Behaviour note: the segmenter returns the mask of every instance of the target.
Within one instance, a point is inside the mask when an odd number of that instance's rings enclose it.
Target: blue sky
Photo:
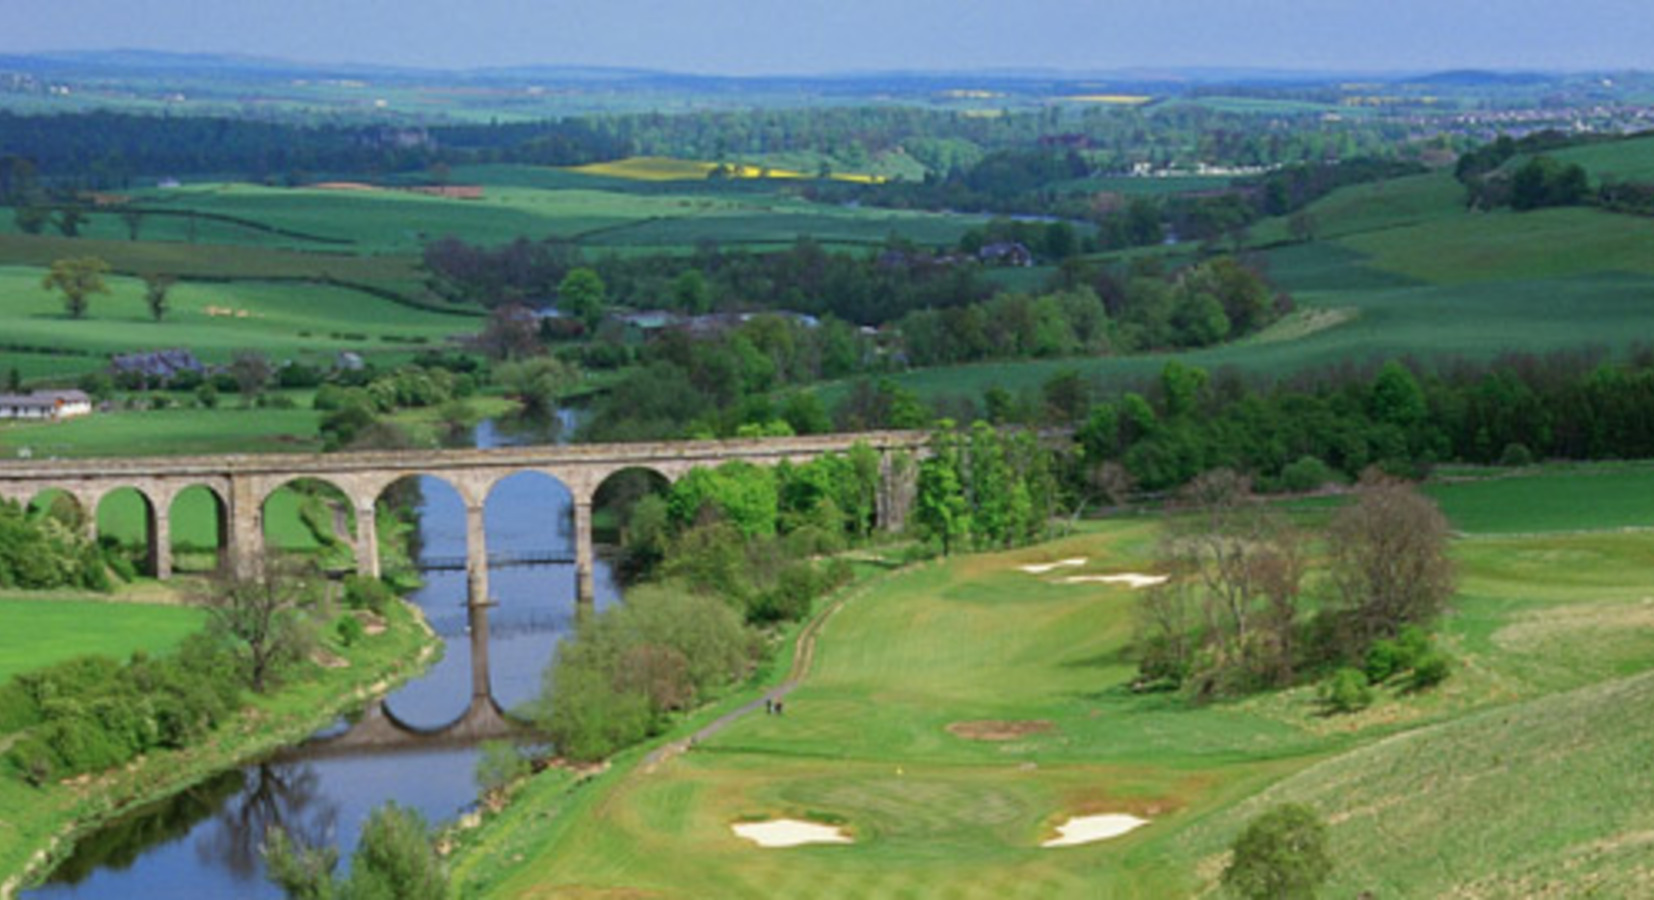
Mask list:
[[[726,74],[815,73],[839,71],[1051,67],[1071,70],[1198,66],[1382,71],[1472,67],[1518,69],[1654,68],[1654,7],[1649,0],[1143,0],[1129,3],[1112,0],[646,0],[0,0],[0,52],[129,48],[195,52],[230,52],[317,62],[358,62],[454,68],[531,64],[622,66]]]

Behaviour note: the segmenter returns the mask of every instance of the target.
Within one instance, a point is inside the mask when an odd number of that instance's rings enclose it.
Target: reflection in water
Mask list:
[[[246,769],[247,787],[217,811],[215,827],[198,836],[195,845],[196,854],[203,864],[223,866],[239,879],[245,880],[261,875],[260,849],[269,830],[274,827],[284,830],[300,844],[314,846],[331,842],[337,826],[337,805],[321,794],[319,777],[314,767],[300,763],[264,763]]]
[[[99,868],[126,869],[144,852],[153,846],[175,841],[189,834],[197,824],[207,820],[244,786],[243,773],[232,770],[221,774],[156,803],[144,806],[115,823],[77,842],[73,854],[53,872],[53,882],[68,885],[80,884]]]
[[[280,824],[307,842],[337,842],[345,865],[370,811],[390,799],[417,809],[431,821],[449,820],[475,801],[476,747],[416,744],[398,749],[367,747],[329,753],[322,742],[284,750],[274,760],[229,772],[126,817],[83,839],[47,885],[22,895],[29,900],[72,898],[265,898],[280,900],[282,893],[263,878],[258,848],[268,827]],[[558,640],[573,629],[576,616],[574,571],[571,565],[492,568],[489,588],[498,605],[489,608],[487,646],[491,694],[500,707],[510,709],[533,699]],[[417,728],[436,728],[453,722],[472,707],[471,643],[464,572],[429,572],[424,587],[412,597],[447,645],[442,657],[426,674],[387,697],[386,708],[394,718]],[[567,492],[550,479],[530,479],[490,498],[485,515],[489,548],[510,554],[573,545]],[[433,479],[419,480],[420,540],[429,555],[462,555],[465,551],[464,507],[450,486]],[[611,571],[601,560],[596,568],[597,606],[605,606],[619,596]],[[478,430],[479,445],[498,443],[510,438],[486,425]],[[341,722],[323,732],[327,736],[347,733],[351,723]]]

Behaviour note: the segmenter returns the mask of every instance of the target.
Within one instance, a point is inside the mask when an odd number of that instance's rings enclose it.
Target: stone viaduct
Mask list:
[[[862,443],[880,454],[882,477],[877,513],[882,526],[900,527],[911,499],[910,470],[896,464],[901,455],[922,456],[928,436],[921,432],[872,432],[852,434],[719,441],[514,447],[483,450],[376,451],[314,455],[278,454],[120,458],[56,461],[11,461],[0,463],[0,498],[27,504],[48,489],[64,490],[76,500],[94,531],[99,502],[113,491],[134,488],[147,504],[150,573],[164,580],[172,575],[169,515],[173,501],[185,490],[199,485],[212,493],[217,505],[222,560],[239,572],[249,572],[262,557],[264,501],[281,486],[298,479],[316,479],[333,485],[347,497],[355,512],[354,548],[359,572],[377,577],[380,568],[375,523],[377,499],[393,483],[408,476],[430,476],[447,482],[466,504],[468,596],[474,606],[488,603],[488,559],[483,522],[484,502],[501,479],[522,472],[543,473],[562,483],[572,495],[578,600],[593,598],[591,514],[593,497],[605,480],[624,470],[644,468],[673,482],[692,468],[742,460],[766,466],[784,461],[803,462]]]

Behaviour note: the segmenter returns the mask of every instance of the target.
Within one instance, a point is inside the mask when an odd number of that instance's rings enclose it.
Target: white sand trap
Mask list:
[[[855,842],[841,827],[790,819],[754,823],[738,823],[731,826],[736,835],[752,841],[762,848],[781,848],[815,844],[849,844]]]
[[[1023,572],[1037,575],[1046,573],[1059,568],[1082,566],[1088,561],[1084,558],[1072,558],[1049,563],[1025,565],[1018,567]]]
[[[1128,814],[1102,814],[1097,815],[1073,817],[1058,827],[1059,837],[1044,841],[1040,846],[1048,848],[1075,846],[1113,838],[1127,833],[1149,823],[1144,819]]]
[[[1060,579],[1060,583],[1067,584],[1085,584],[1092,583],[1115,584],[1123,584],[1133,589],[1138,589],[1162,584],[1169,580],[1167,575],[1150,575],[1135,573],[1125,573],[1112,575],[1072,576]]]

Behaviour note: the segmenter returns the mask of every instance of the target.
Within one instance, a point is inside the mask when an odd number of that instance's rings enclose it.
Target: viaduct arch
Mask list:
[[[784,461],[801,463],[863,443],[880,454],[882,476],[877,516],[882,527],[901,528],[912,498],[911,469],[896,464],[901,455],[923,456],[928,439],[924,432],[890,431],[847,434],[717,441],[517,447],[480,450],[375,451],[347,453],[196,456],[0,462],[0,498],[27,504],[47,489],[67,492],[83,510],[90,510],[87,527],[96,531],[96,511],[103,497],[125,488],[136,490],[149,506],[150,570],[161,580],[172,577],[169,514],[175,499],[188,488],[205,487],[219,503],[222,548],[227,564],[243,574],[256,566],[263,547],[263,503],[279,486],[303,477],[332,483],[348,498],[355,515],[354,549],[359,573],[379,575],[376,517],[376,499],[394,482],[407,476],[435,476],[449,483],[465,502],[467,529],[466,565],[469,603],[479,606],[488,604],[488,558],[483,521],[484,503],[496,484],[519,472],[539,472],[560,481],[572,495],[578,599],[588,603],[593,597],[592,501],[599,486],[610,476],[627,469],[650,469],[673,483],[690,469],[739,460],[768,466]]]

